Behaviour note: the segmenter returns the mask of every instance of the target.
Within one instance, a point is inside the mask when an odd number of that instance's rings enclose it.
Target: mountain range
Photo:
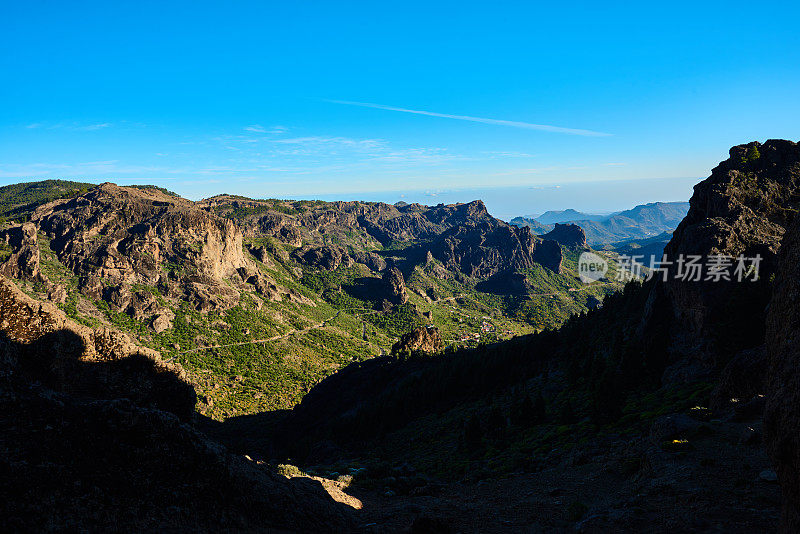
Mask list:
[[[571,209],[559,212],[548,212],[536,218],[517,217],[511,220],[512,225],[530,227],[534,233],[540,234],[550,230],[553,223],[571,223],[580,226],[586,234],[588,243],[592,246],[609,244],[638,239],[646,239],[674,230],[687,213],[690,205],[686,202],[655,202],[637,206],[631,209],[607,215],[592,215],[581,213]]]
[[[800,530],[800,398],[797,306],[800,178],[800,146],[788,140],[737,145],[695,190],[689,205],[656,202],[581,225],[559,223],[538,236],[525,220],[511,225],[490,216],[482,202],[435,206],[257,199],[222,194],[196,203],[154,186],[44,182],[0,188],[4,221],[0,230],[0,459],[1,516],[10,530],[221,530],[322,532],[707,531]],[[665,254],[760,257],[759,273],[747,279],[680,281],[677,263],[667,266],[666,277],[620,283],[612,254],[596,249],[610,270],[592,285],[577,279],[579,256],[595,243],[627,240],[632,250],[663,242],[671,231]]]

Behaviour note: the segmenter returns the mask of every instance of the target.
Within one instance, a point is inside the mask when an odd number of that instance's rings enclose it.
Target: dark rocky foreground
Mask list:
[[[75,324],[50,305],[32,301],[7,280],[0,280],[0,474],[0,514],[3,531],[220,531],[347,531],[355,524],[351,508],[333,502],[319,484],[306,479],[287,480],[240,455],[234,455],[193,428],[195,396],[192,386],[185,381],[179,366],[161,361],[159,354],[132,345],[124,335],[108,330],[92,330]]]

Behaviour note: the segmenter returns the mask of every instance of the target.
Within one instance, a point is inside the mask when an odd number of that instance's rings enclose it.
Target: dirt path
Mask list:
[[[365,313],[353,316],[358,317],[379,312],[365,308],[349,308],[336,311],[334,315],[318,324],[300,329],[295,329],[283,334],[264,339],[239,342],[227,344],[201,347],[181,352],[179,354],[187,354],[207,350],[247,345],[268,343],[289,337],[296,334],[303,334],[313,330],[325,327],[328,323],[336,319],[343,312],[353,310],[366,310]]]

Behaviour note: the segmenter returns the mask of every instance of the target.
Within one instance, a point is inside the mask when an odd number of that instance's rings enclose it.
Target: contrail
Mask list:
[[[439,113],[427,111],[407,109],[372,103],[336,100],[331,100],[325,99],[326,102],[339,104],[372,108],[400,112],[436,117],[453,119],[480,123],[551,132],[573,135],[602,137],[614,135],[613,134],[583,129],[577,129],[515,121]]]

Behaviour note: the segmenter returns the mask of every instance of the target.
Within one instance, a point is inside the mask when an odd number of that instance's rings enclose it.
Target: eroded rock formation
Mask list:
[[[584,230],[579,225],[568,223],[566,224],[556,223],[554,228],[549,232],[540,236],[543,239],[555,241],[564,246],[569,248],[582,249],[588,247]]]
[[[418,327],[403,335],[399,341],[393,345],[391,351],[393,355],[409,354],[414,353],[435,353],[442,350],[443,344],[441,336],[437,328],[428,326],[429,327]]]

